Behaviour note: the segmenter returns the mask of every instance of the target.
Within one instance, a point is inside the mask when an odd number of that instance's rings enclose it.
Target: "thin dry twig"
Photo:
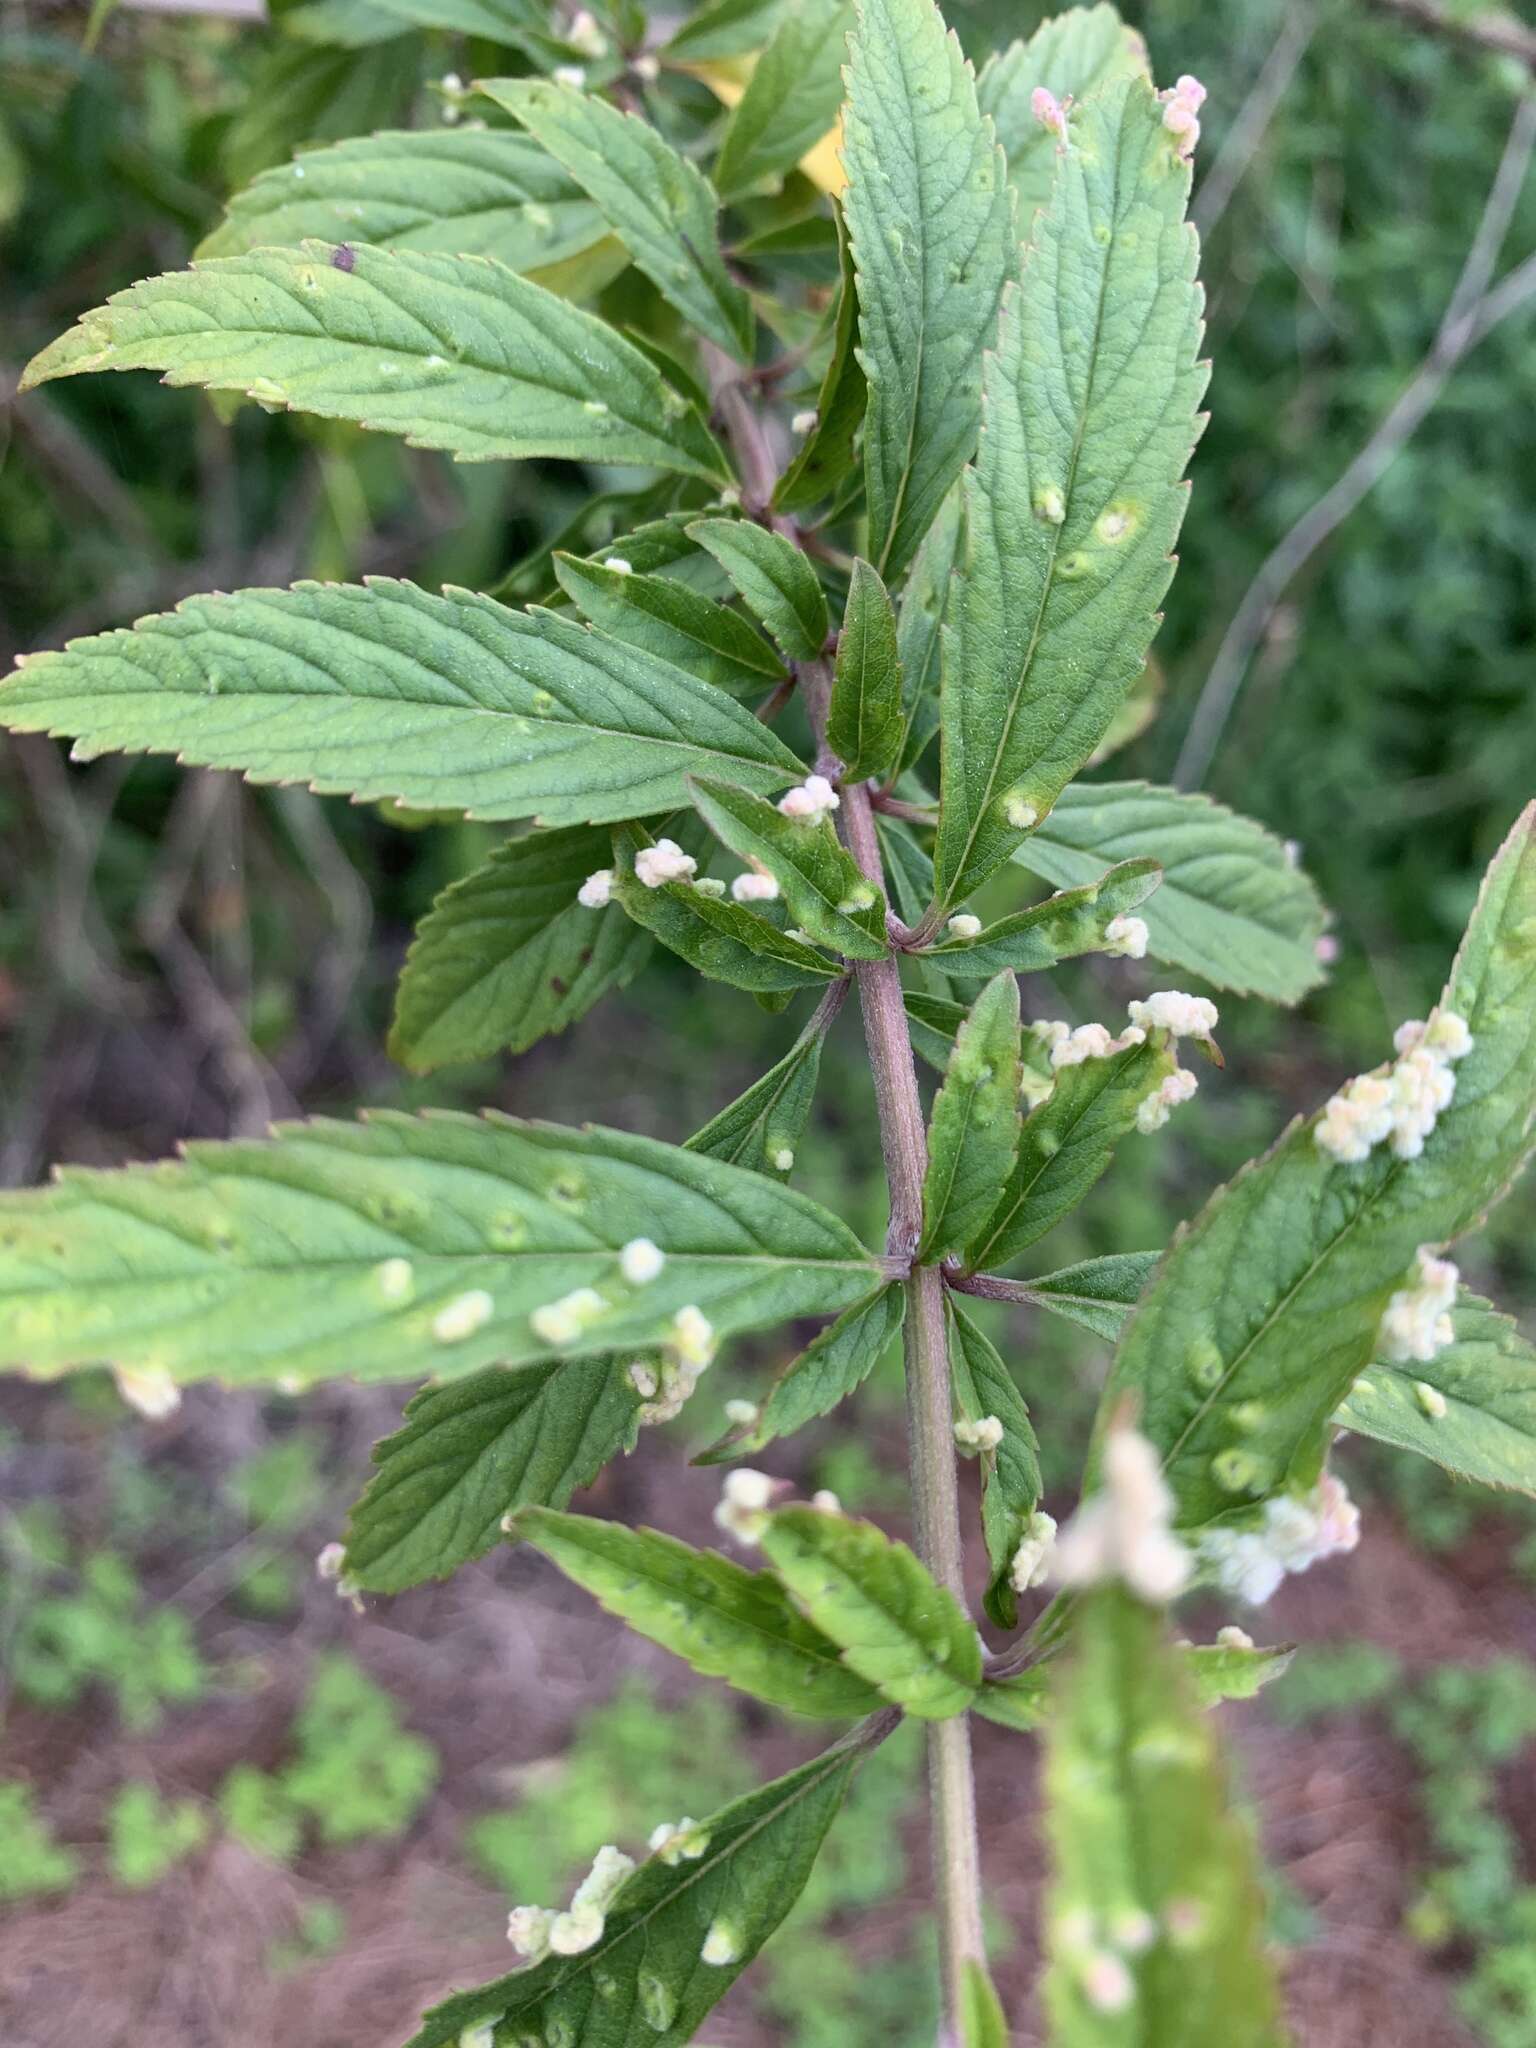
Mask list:
[[[1259,568],[1227,628],[1198,699],[1173,774],[1176,788],[1197,789],[1208,772],[1256,649],[1293,579],[1377,484],[1436,403],[1456,367],[1479,342],[1536,294],[1536,257],[1525,260],[1491,289],[1489,282],[1536,145],[1536,92],[1520,99],[1473,241],[1429,352],[1384,418],[1338,479],[1288,531]]]

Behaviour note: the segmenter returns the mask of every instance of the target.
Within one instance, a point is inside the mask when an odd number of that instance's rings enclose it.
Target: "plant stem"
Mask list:
[[[909,1269],[904,1334],[909,1457],[918,1552],[937,1581],[965,1604],[942,1275],[934,1265]],[[963,1963],[984,1960],[979,1859],[968,1717],[960,1715],[928,1725],[929,1778],[947,2041],[960,2042]],[[920,1237],[926,1139],[897,961],[890,955],[854,967],[876,1094],[891,1206],[888,1252],[909,1261]],[[866,877],[884,886],[884,877],[869,790],[862,786],[846,786],[841,811],[847,844]]]

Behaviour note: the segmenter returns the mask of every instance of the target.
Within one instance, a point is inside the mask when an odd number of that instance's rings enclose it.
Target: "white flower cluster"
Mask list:
[[[1188,1037],[1203,1041],[1211,1040],[1219,1019],[1217,1008],[1209,999],[1173,990],[1157,991],[1144,1001],[1132,1000],[1127,1007],[1132,1025],[1144,1030],[1163,1029],[1174,1039]]]
[[[568,1957],[589,1951],[603,1936],[606,1914],[615,1895],[635,1868],[634,1860],[610,1844],[599,1848],[590,1872],[577,1887],[568,1910],[558,1913],[535,1906],[519,1906],[509,1914],[507,1936],[515,1950],[533,1964],[550,1953]]]
[[[613,878],[612,868],[602,868],[587,876],[577,892],[577,901],[582,908],[596,910],[606,907],[610,901]]]
[[[791,431],[797,436],[804,437],[812,433],[818,425],[819,415],[815,408],[798,411],[794,414],[791,421]]]
[[[622,1247],[619,1257],[621,1276],[631,1286],[643,1286],[657,1279],[665,1267],[665,1254],[651,1239],[640,1237],[629,1241]]]
[[[150,1420],[163,1420],[176,1412],[182,1404],[181,1390],[164,1367],[148,1366],[136,1368],[116,1368],[113,1375],[118,1394],[127,1405]]]
[[[1188,1584],[1193,1564],[1187,1547],[1172,1533],[1173,1498],[1163,1478],[1154,1446],[1133,1427],[1113,1426],[1104,1444],[1102,1489],[1082,1504],[1056,1542],[1049,1575],[1054,1584],[1081,1588],[1116,1577],[1143,1600],[1161,1605],[1177,1597]]]
[[[953,1432],[955,1443],[962,1451],[973,1453],[994,1451],[1001,1443],[1005,1433],[1003,1424],[994,1414],[975,1419],[963,1417],[954,1421]]]
[[[315,1560],[316,1577],[323,1583],[332,1584],[338,1598],[349,1603],[357,1614],[364,1612],[360,1588],[356,1580],[345,1572],[345,1547],[341,1542],[333,1541],[322,1547]]]
[[[714,1511],[715,1525],[738,1543],[746,1547],[754,1547],[760,1542],[768,1508],[784,1484],[753,1468],[739,1467],[728,1473],[723,1482],[721,1498]]]
[[[1177,154],[1186,159],[1192,157],[1199,140],[1201,129],[1198,114],[1207,96],[1206,88],[1192,74],[1181,75],[1173,88],[1159,95],[1164,104],[1163,126],[1174,138]]]
[[[1178,1068],[1166,1076],[1157,1088],[1145,1097],[1138,1106],[1136,1120],[1138,1130],[1146,1135],[1166,1126],[1173,1108],[1188,1100],[1197,1092],[1198,1078],[1187,1069]]]
[[[1359,1539],[1360,1517],[1341,1480],[1327,1473],[1306,1496],[1282,1495],[1267,1502],[1261,1527],[1247,1530],[1214,1529],[1206,1532],[1200,1541],[1200,1561],[1222,1590],[1255,1606],[1269,1600],[1287,1573],[1300,1573],[1324,1558],[1355,1549]]]
[[[1150,934],[1147,922],[1138,916],[1120,914],[1113,917],[1105,927],[1105,950],[1108,954],[1140,960],[1146,955]]]
[[[968,913],[959,913],[948,918],[946,930],[953,939],[969,942],[979,936],[982,930],[982,922],[979,917]]]
[[[1021,1541],[1010,1562],[1009,1579],[1014,1590],[1021,1593],[1029,1591],[1044,1583],[1049,1574],[1057,1533],[1056,1519],[1043,1512],[1037,1511],[1028,1518]]]
[[[660,1360],[634,1360],[628,1367],[628,1378],[643,1400],[637,1416],[642,1426],[673,1420],[692,1395],[702,1374],[714,1360],[718,1346],[713,1326],[696,1305],[687,1305],[677,1311]]]
[[[598,61],[608,53],[609,43],[590,11],[583,7],[577,11],[565,33],[564,41],[581,55]]]
[[[1383,1315],[1378,1338],[1380,1353],[1391,1363],[1429,1362],[1454,1339],[1454,1333],[1450,1315],[1460,1278],[1457,1266],[1452,1261],[1435,1257],[1429,1247],[1421,1246],[1416,1255],[1416,1284],[1393,1293]]]
[[[1404,1161],[1419,1157],[1441,1113],[1453,1100],[1456,1082],[1451,1066],[1472,1050],[1473,1039],[1464,1018],[1450,1011],[1435,1011],[1427,1022],[1412,1019],[1398,1028],[1393,1041],[1399,1056],[1385,1074],[1372,1073],[1356,1077],[1329,1100],[1314,1133],[1318,1146],[1342,1163],[1362,1163],[1377,1144],[1388,1140],[1393,1154]]]
[[[648,889],[656,889],[670,882],[692,879],[697,871],[697,861],[672,840],[664,837],[651,846],[639,849],[635,854],[634,868],[637,879]]]
[[[661,1823],[652,1832],[648,1840],[648,1850],[665,1864],[675,1866],[685,1861],[695,1861],[702,1857],[709,1846],[710,1836],[689,1816],[675,1823]]]
[[[777,809],[786,817],[796,821],[817,823],[840,807],[840,798],[827,777],[813,773],[802,783],[792,788],[779,799]]]
[[[1145,1031],[1130,1030],[1117,1039],[1100,1023],[1090,1023],[1073,1028],[1061,1020],[1038,1020],[1030,1028],[1033,1036],[1047,1049],[1053,1070],[1081,1064],[1090,1059],[1106,1058],[1145,1041]]]

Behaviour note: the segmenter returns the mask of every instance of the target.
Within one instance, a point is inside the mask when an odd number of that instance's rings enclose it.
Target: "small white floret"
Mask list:
[[[530,1323],[535,1335],[555,1348],[566,1347],[578,1341],[588,1327],[607,1311],[608,1303],[592,1288],[580,1288],[554,1302],[542,1305],[531,1313]]]
[[[646,1285],[658,1278],[666,1263],[665,1254],[650,1238],[638,1237],[625,1244],[620,1253],[620,1268],[623,1279],[632,1286]]]
[[[1219,1021],[1217,1008],[1209,999],[1172,990],[1156,992],[1144,1001],[1133,1000],[1127,1007],[1132,1024],[1145,1029],[1163,1029],[1173,1038],[1190,1037],[1209,1041]]]
[[[1245,1630],[1238,1625],[1227,1625],[1218,1630],[1216,1641],[1217,1646],[1224,1649],[1242,1652],[1252,1652],[1255,1648],[1254,1638]]]
[[[655,889],[667,883],[691,879],[697,870],[697,861],[669,838],[662,838],[653,846],[640,849],[636,854],[634,865],[636,877],[646,888]]]
[[[751,1468],[741,1467],[728,1473],[722,1485],[722,1496],[714,1511],[714,1521],[720,1529],[742,1545],[750,1547],[759,1544],[766,1521],[766,1512],[781,1485],[768,1475]]]
[[[161,1367],[148,1366],[136,1368],[117,1367],[114,1372],[114,1379],[119,1395],[127,1405],[150,1420],[165,1420],[178,1410],[182,1401],[181,1391],[167,1370]]]
[[[1105,927],[1105,949],[1109,954],[1137,959],[1145,958],[1149,940],[1149,928],[1145,920],[1137,916],[1117,915]]]
[[[563,1956],[572,1956],[583,1953],[596,1946],[604,1931],[605,1915],[599,1910],[591,1906],[573,1907],[554,1916],[549,1927],[548,1946],[553,1953]]]
[[[953,1426],[954,1439],[960,1449],[970,1452],[994,1451],[1001,1443],[1005,1434],[1003,1424],[994,1414],[975,1419],[963,1417],[956,1420]]]
[[[718,1347],[714,1327],[696,1305],[688,1304],[678,1310],[674,1317],[668,1342],[668,1349],[683,1363],[701,1370],[711,1363]]]
[[[735,1427],[748,1428],[755,1427],[760,1418],[759,1406],[747,1399],[729,1399],[724,1405],[724,1412],[728,1421]]]
[[[315,1570],[317,1578],[324,1583],[335,1583],[342,1577],[345,1565],[345,1545],[338,1541],[333,1541],[322,1547],[315,1559]]]
[[[1443,1420],[1448,1412],[1447,1398],[1441,1390],[1426,1381],[1415,1381],[1413,1390],[1417,1404],[1429,1420]]]
[[[779,884],[772,874],[759,871],[747,871],[736,876],[731,884],[731,895],[737,903],[765,902],[776,900],[780,893]]]
[[[646,52],[638,55],[633,59],[631,68],[635,77],[645,83],[653,83],[660,77],[660,62],[656,55]]]
[[[492,1295],[484,1288],[465,1291],[443,1306],[434,1317],[432,1327],[434,1337],[441,1343],[456,1343],[466,1340],[486,1325],[494,1314],[495,1304]]]
[[[551,76],[556,83],[577,91],[583,90],[586,83],[586,72],[583,67],[572,65],[554,67]]]
[[[717,1918],[709,1928],[700,1952],[701,1961],[712,1967],[725,1967],[738,1961],[742,1953],[741,1938],[735,1927],[725,1919]]]
[[[609,867],[595,871],[587,877],[578,890],[577,899],[580,906],[587,909],[596,910],[605,907],[610,901],[613,878],[613,872]]]
[[[813,432],[818,423],[818,413],[814,408],[795,413],[791,422],[791,429],[797,436],[804,437]]]
[[[770,1162],[776,1171],[787,1174],[794,1167],[796,1155],[793,1148],[786,1145],[775,1147],[770,1156]]]
[[[1031,95],[1031,111],[1035,119],[1049,132],[1057,136],[1058,140],[1064,144],[1068,139],[1066,107],[1056,95],[1044,86],[1036,86]]]
[[[609,556],[603,565],[612,573],[621,577],[629,577],[634,573],[632,563],[626,558],[615,556]]]
[[[811,1497],[809,1504],[816,1511],[829,1514],[841,1514],[841,1503],[838,1495],[830,1489],[818,1489]]]
[[[1020,831],[1030,830],[1040,821],[1037,807],[1017,793],[1013,793],[1004,799],[1004,815],[1009,826]]]
[[[1036,1510],[1025,1525],[1023,1536],[1010,1562],[1009,1581],[1014,1590],[1021,1593],[1029,1591],[1041,1585],[1048,1576],[1057,1534],[1057,1524],[1054,1517]]]
[[[1117,1577],[1148,1603],[1163,1604],[1177,1597],[1187,1586],[1193,1568],[1190,1553],[1172,1532],[1173,1498],[1164,1479],[1153,1444],[1133,1428],[1122,1425],[1110,1429],[1102,1458],[1103,1488],[1084,1502],[1056,1542],[1051,1572],[1054,1583],[1069,1587],[1084,1587]]]
[[[782,815],[799,822],[818,822],[840,807],[840,797],[826,777],[813,773],[802,783],[788,790],[779,800],[777,806]]]
[[[982,922],[979,917],[968,913],[959,913],[949,918],[946,928],[950,936],[958,940],[969,941],[978,937],[982,929]]]
[[[548,1909],[535,1906],[518,1906],[508,1916],[507,1939],[516,1952],[530,1961],[538,1961],[549,1951],[551,1929],[556,1915]]]

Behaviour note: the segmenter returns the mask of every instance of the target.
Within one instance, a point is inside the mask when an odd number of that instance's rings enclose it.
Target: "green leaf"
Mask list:
[[[931,0],[862,0],[850,44],[843,152],[849,182],[843,202],[859,281],[861,357],[869,388],[865,443],[870,558],[889,584],[895,582],[912,558],[975,444],[981,413],[981,359],[996,337],[1000,297],[1015,260],[1014,209],[993,130],[978,112],[973,74]]]
[[[816,1417],[829,1412],[864,1381],[902,1329],[906,1306],[905,1289],[893,1282],[851,1308],[821,1332],[779,1375],[765,1400],[757,1424],[745,1434],[753,1451],[775,1438],[791,1434]]]
[[[1534,804],[1519,819],[1489,871],[1440,1005],[1466,1020],[1475,1044],[1454,1068],[1455,1092],[1416,1160],[1401,1160],[1381,1144],[1361,1164],[1341,1164],[1316,1143],[1317,1116],[1297,1120],[1266,1155],[1217,1192],[1168,1249],[1124,1334],[1104,1408],[1132,1389],[1141,1401],[1140,1427],[1162,1452],[1181,1527],[1192,1531],[1245,1510],[1294,1479],[1309,1484],[1320,1465],[1330,1420],[1376,1352],[1378,1327],[1392,1293],[1407,1283],[1419,1246],[1446,1244],[1474,1226],[1506,1189],[1528,1156],[1536,1093],[1536,815]]]
[[[1073,785],[1063,792],[1052,813],[1015,853],[1015,862],[1056,885],[1080,885],[1099,872],[1105,861],[1152,857],[1162,864],[1163,880],[1146,913],[1151,956],[1199,975],[1216,987],[1293,1004],[1324,979],[1316,947],[1329,919],[1315,888],[1281,842],[1259,825],[1204,797],[1134,782]]]
[[[311,0],[311,4],[284,10],[282,25],[285,33],[316,41],[337,41],[354,46],[418,27],[506,42],[519,43],[524,32],[539,25],[540,13],[516,0],[361,0]]]
[[[667,1862],[655,1854],[627,1880],[606,1912],[603,1937],[593,1948],[570,1959],[556,1955],[472,1991],[458,1994],[430,2011],[407,2048],[460,2048],[467,2033],[489,2023],[505,2041],[579,2041],[583,2048],[683,2048],[788,1912],[805,1886],[828,1828],[839,1809],[868,1736],[856,1731],[847,1742],[711,1815],[696,1831],[709,1845],[698,1859]],[[730,1963],[703,1963],[702,1950],[714,1930],[736,1952]]]
[[[782,995],[808,986],[824,986],[839,975],[836,964],[786,932],[760,911],[708,894],[688,882],[672,882],[650,889],[636,878],[633,865],[636,851],[646,841],[639,828],[628,828],[615,835],[615,863],[612,895],[628,915],[701,973],[761,996]]]
[[[406,1408],[403,1427],[374,1447],[376,1472],[350,1515],[346,1537],[346,1575],[365,1590],[394,1594],[429,1579],[448,1577],[459,1566],[486,1554],[502,1540],[502,1516],[531,1503],[562,1508],[577,1488],[589,1485],[604,1464],[635,1441],[637,1398],[618,1362],[600,1357],[542,1362],[511,1372],[495,1368],[419,1392]]]
[[[809,1507],[790,1507],[770,1514],[762,1541],[768,1559],[810,1621],[841,1648],[845,1663],[896,1705],[920,1718],[946,1718],[968,1707],[981,1678],[981,1654],[974,1626],[952,1595],[936,1583],[912,1551],[871,1524]]]
[[[1010,1568],[1041,1494],[1041,1479],[1037,1441],[1025,1402],[996,1348],[949,1294],[947,1298],[951,1336],[952,1392],[956,1417],[975,1422],[991,1415],[1003,1425],[1003,1439],[995,1450],[981,1453],[982,1481],[981,1516],[992,1571],[984,1603],[990,1616],[1001,1628],[1012,1629],[1017,1625],[1017,1600],[1009,1579]]]
[[[827,1025],[818,1013],[780,1061],[686,1141],[686,1148],[785,1180],[793,1170],[795,1153],[802,1139],[814,1099]]]
[[[100,370],[160,369],[167,383],[241,392],[267,406],[351,421],[466,460],[540,457],[664,468],[716,481],[730,479],[729,465],[704,424],[643,355],[605,323],[487,257],[307,242],[298,249],[260,249],[140,281],[95,310],[27,366],[24,385]]]
[[[1027,41],[1016,41],[990,56],[977,77],[977,96],[982,112],[991,117],[1007,158],[1009,179],[1020,199],[1020,222],[1027,239],[1034,215],[1050,198],[1058,161],[1058,138],[1033,114],[1032,93],[1042,86],[1059,100],[1079,103],[1118,77],[1148,77],[1146,51],[1141,35],[1124,24],[1113,6],[1074,7],[1043,23]]]
[[[917,1258],[932,1261],[963,1250],[995,1208],[998,1190],[1014,1165],[1019,1142],[1021,1068],[1019,987],[1014,974],[1004,972],[988,983],[961,1024],[942,1085],[934,1101],[928,1131],[928,1161],[923,1186],[923,1231]]]
[[[478,1060],[504,1049],[517,1053],[577,1020],[609,989],[627,983],[650,954],[649,942],[618,909],[585,910],[575,896],[586,876],[609,863],[611,840],[607,830],[579,827],[514,839],[496,850],[486,863],[444,890],[419,928],[402,972],[390,1040],[390,1056],[419,1074],[447,1064]]]
[[[1180,1653],[1166,1640],[1161,1616],[1113,1585],[1095,1590],[1080,1605],[1049,1722],[1045,1772],[1054,1873],[1048,1904],[1050,1965],[1043,1990],[1055,2048],[1099,2048],[1134,2040],[1140,2048],[1283,2048],[1278,2000],[1264,1945],[1264,1908],[1248,1834],[1226,1803],[1225,1779],[1213,1730],[1194,1702]]]
[[[608,230],[600,213],[559,166],[531,140],[510,133],[459,128],[354,136],[264,172],[229,201],[225,217],[195,252],[199,259],[243,254],[257,247],[299,244],[307,240],[493,256],[510,268],[552,287],[552,273],[605,238]]]
[[[513,1534],[539,1550],[610,1612],[687,1662],[692,1668],[788,1711],[823,1717],[866,1714],[881,1705],[879,1694],[845,1665],[836,1646],[799,1614],[780,1583],[769,1573],[749,1571],[717,1552],[699,1550],[655,1530],[533,1508],[518,1515]]]
[[[905,733],[900,766],[910,768],[922,757],[939,726],[943,634],[958,585],[963,537],[962,490],[958,483],[947,495],[914,560],[902,598],[898,627],[898,649],[903,671]]]
[[[1116,1341],[1161,1255],[1158,1251],[1107,1255],[1083,1261],[1026,1282],[1031,1302],[1076,1323],[1110,1342]]]
[[[54,1186],[0,1195],[0,1364],[47,1376],[96,1362],[244,1385],[349,1374],[361,1380],[462,1376],[484,1367],[663,1344],[681,1307],[697,1304],[721,1336],[805,1315],[832,1314],[865,1296],[881,1274],[842,1222],[805,1197],[749,1172],[665,1144],[594,1127],[578,1131],[495,1116],[380,1114],[360,1124],[321,1121],[282,1127],[270,1142],[190,1143],[184,1161],[110,1172],[65,1169]],[[599,1291],[603,1305],[566,1345],[539,1336],[529,1317],[580,1287]],[[633,1238],[649,1237],[668,1255],[664,1273],[644,1287],[622,1281],[617,1254]]]
[[[1403,1365],[1377,1358],[1354,1384],[1334,1419],[1343,1427],[1421,1455],[1455,1473],[1490,1486],[1536,1495],[1536,1351],[1509,1319],[1480,1297],[1462,1290],[1451,1314],[1455,1339],[1428,1362]]]
[[[968,1956],[963,1962],[961,1992],[961,2048],[1009,2048],[1010,2035],[999,1997],[984,1964]]]
[[[808,557],[788,540],[747,519],[709,518],[694,521],[687,529],[689,537],[716,558],[747,605],[792,661],[818,657],[830,630],[825,598]]]
[[[799,513],[842,490],[854,461],[854,445],[866,408],[867,386],[856,348],[858,309],[856,282],[842,212],[836,211],[840,282],[830,355],[817,400],[816,423],[779,479],[773,500],[776,510]]]
[[[480,83],[479,90],[518,119],[600,208],[644,274],[699,332],[737,358],[751,357],[755,319],[748,296],[727,274],[718,243],[716,197],[705,178],[645,120],[618,111],[598,97],[548,79],[500,79]]]
[[[1015,1167],[994,1210],[967,1249],[972,1270],[994,1270],[1038,1240],[1081,1203],[1107,1169],[1118,1141],[1135,1128],[1139,1106],[1175,1068],[1175,1056],[1157,1033],[1145,1043],[1104,1058],[1091,1058],[1059,1070],[1050,1096],[1024,1120]]]
[[[784,0],[711,0],[682,23],[665,46],[668,58],[685,65],[709,63],[719,59],[743,55],[762,48],[771,37],[784,10]]]
[[[1007,969],[1015,973],[1043,971],[1063,959],[1104,948],[1108,924],[1140,906],[1158,887],[1162,871],[1151,857],[1123,861],[1096,880],[1061,892],[1042,903],[998,921],[971,940],[951,936],[917,956],[940,965],[953,977],[979,977]]]
[[[671,577],[618,571],[603,563],[556,552],[552,561],[559,583],[584,615],[606,632],[708,682],[735,693],[759,695],[785,677],[786,669],[771,646],[738,614]]]
[[[827,742],[844,764],[845,779],[852,781],[885,777],[897,767],[903,735],[902,684],[895,615],[888,593],[877,573],[864,560],[856,558],[838,648],[827,725]]]
[[[946,1070],[957,1032],[967,1013],[966,1006],[946,998],[937,997],[915,989],[903,989],[903,999],[908,1018],[909,1031],[915,1050],[941,1074]]]
[[[679,669],[548,612],[518,613],[462,590],[438,597],[404,582],[372,578],[366,586],[314,584],[188,599],[174,611],[31,658],[0,686],[0,725],[79,736],[79,756],[114,750],[173,753],[185,761],[242,771],[252,782],[304,782],[319,791],[500,819],[534,816],[549,824],[604,822],[671,808],[686,800],[686,775],[694,767],[724,771],[746,785],[772,791],[804,771],[796,757],[743,706]]]
[[[703,776],[692,779],[691,792],[700,814],[723,844],[740,858],[774,876],[790,916],[809,937],[851,959],[875,959],[887,953],[884,898],[874,884],[866,880],[826,820],[791,819],[753,792]]]
[[[1181,1651],[1196,1701],[1207,1708],[1228,1700],[1246,1700],[1256,1696],[1261,1689],[1286,1670],[1295,1655],[1295,1646],[1290,1644],[1273,1647],[1230,1645],[1219,1642],[1208,1645],[1189,1645]]]
[[[732,201],[762,190],[777,190],[785,174],[834,127],[842,97],[842,67],[854,10],[845,0],[797,0],[783,14],[727,124],[714,171],[714,182],[723,200]]]
[[[1012,853],[1094,751],[1144,665],[1187,496],[1182,480],[1196,437],[1207,369],[1197,361],[1203,299],[1195,274],[1198,242],[1183,218],[1191,180],[1148,85],[1120,80],[1073,112],[1053,198],[1037,225],[1020,285],[1007,294],[996,353],[986,359],[984,423],[966,493],[968,548],[943,683],[942,811],[935,863],[946,903],[962,899]]]

